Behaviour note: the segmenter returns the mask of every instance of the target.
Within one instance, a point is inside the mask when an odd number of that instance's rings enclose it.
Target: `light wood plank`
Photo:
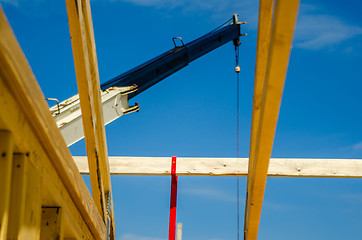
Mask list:
[[[252,122],[253,128],[257,128],[255,134],[251,140],[251,150],[255,150],[252,154],[252,161],[250,169],[247,187],[245,216],[244,235],[244,240],[256,240],[257,238],[260,220],[268,169],[279,112],[280,106],[289,59],[294,30],[299,4],[299,0],[277,0],[275,9],[266,72],[265,79],[263,83],[263,92],[259,115],[257,123]]]
[[[99,84],[92,84],[95,80],[94,74],[97,72],[91,72],[92,65],[91,67],[92,58],[89,54],[91,46],[88,46],[89,41],[89,26],[84,22],[88,15],[84,16],[84,6],[82,0],[68,0],[66,1],[68,16],[69,26],[73,50],[74,61],[77,79],[80,102],[82,113],[83,126],[87,151],[90,173],[90,178],[93,198],[99,212],[105,221],[106,217],[106,207],[105,192],[103,183],[104,179],[99,174],[100,165],[99,156],[100,158],[99,146],[97,145],[96,130],[97,113],[95,112],[96,96],[93,87],[95,87]]]
[[[0,130],[0,239],[6,239],[9,219],[9,211],[11,188],[11,184],[12,168],[14,143],[12,134],[8,131]]]
[[[25,154],[16,154],[14,156],[12,170],[11,196],[9,223],[7,237],[9,239],[25,239],[21,231],[24,224],[24,220],[26,199],[26,184],[27,180],[26,176],[28,171],[28,161],[25,161]]]
[[[318,177],[341,178],[362,178],[362,159],[322,159],[300,158],[271,158],[269,163],[268,176],[271,177]],[[235,176],[244,177],[248,175],[248,158],[186,158],[178,157],[177,166],[177,176]],[[166,157],[109,157],[110,171],[111,175],[157,175],[161,176],[170,175],[170,158]],[[79,156],[75,156],[74,159],[81,174],[89,174],[89,171],[86,157]]]
[[[100,92],[100,85],[95,45],[90,5],[88,0],[66,0],[67,6],[69,25],[72,42],[74,60],[76,72],[82,116],[88,160],[90,171],[90,176],[93,198],[100,213],[105,221],[109,216],[111,219],[111,239],[114,239],[115,230],[111,187],[108,160],[108,156],[105,133]],[[110,200],[110,212],[107,207]]]
[[[92,233],[94,238],[99,239],[105,238],[106,234],[106,230],[105,225],[80,174],[64,141],[61,134],[52,117],[47,104],[25,57],[1,9],[0,15],[0,112],[5,113],[0,115],[0,129],[6,129],[13,132],[16,151],[25,153],[31,151],[38,156],[39,160],[51,170],[52,174],[51,179],[57,182],[59,188],[51,189],[52,192],[59,191],[63,194],[58,195],[68,205],[72,207],[75,215],[79,214],[80,218],[78,221],[83,221]]]
[[[177,223],[176,239],[177,240],[182,240],[182,232],[183,224],[181,223]]]
[[[248,171],[249,175],[247,181],[247,189],[251,188],[252,181],[254,173],[254,164],[256,144],[257,139],[257,134],[259,123],[261,106],[263,98],[264,82],[266,73],[268,57],[269,57],[269,51],[272,27],[273,17],[274,0],[259,0],[259,17],[258,21],[257,42],[256,58],[254,83],[253,102],[252,110],[251,131],[250,139]],[[249,212],[246,212],[244,216],[244,229],[247,222],[246,218],[247,219]]]
[[[41,221],[42,194],[43,189],[42,184],[43,176],[39,172],[34,165],[28,163],[28,165],[25,174],[25,209],[23,217],[23,223],[20,227],[20,236],[19,234],[20,239],[40,239]],[[22,159],[29,162],[30,155]]]
[[[39,156],[31,153],[29,158],[32,164],[37,167],[38,175],[42,176],[41,196],[42,196],[41,202],[42,206],[61,206],[64,218],[64,237],[78,239],[98,239],[97,235],[93,234],[92,233],[77,208],[72,202],[72,198],[64,189],[62,182],[58,180],[54,177],[56,173],[55,169],[51,167],[47,161],[42,161]],[[98,211],[94,205],[94,210],[98,215],[101,222],[102,220],[100,216],[99,217]],[[103,238],[104,240],[106,237],[106,232],[105,232]],[[102,223],[105,231],[106,230],[103,222]],[[92,197],[88,200],[92,201]]]
[[[269,50],[271,35],[273,15],[274,0],[259,0],[259,17],[258,22],[257,45],[256,55],[255,72],[254,84],[253,101],[252,112],[251,129],[250,142],[249,153],[249,161],[248,170],[249,176],[247,180],[247,189],[250,189],[254,173],[254,164],[256,143],[257,133],[259,125],[260,112],[261,108],[263,93],[264,82],[266,73]],[[244,216],[244,229],[246,222],[248,211]]]
[[[7,89],[0,80],[0,94],[5,97],[0,99],[0,111],[8,112],[6,123],[0,114],[0,128],[10,128],[15,131],[19,131],[14,136],[16,151],[18,152],[22,149],[33,149],[29,154],[29,158],[32,164],[37,170],[35,177],[42,176],[42,186],[34,185],[35,189],[26,189],[30,192],[29,196],[38,197],[33,201],[29,201],[29,203],[40,203],[45,206],[63,206],[65,217],[70,224],[66,233],[68,237],[75,237],[78,239],[106,239],[106,231],[105,226],[96,208],[90,195],[87,204],[93,204],[93,213],[96,230],[91,232],[91,224],[87,222],[73,200],[74,196],[71,196],[69,192],[60,178],[56,169],[48,157],[44,150],[39,147],[39,143],[35,142],[36,137],[26,121],[24,121],[22,113]],[[32,216],[31,205],[25,208],[26,210],[24,219],[29,215],[29,227],[32,220],[37,220]],[[21,236],[28,236],[30,228],[25,228]],[[103,232],[101,236],[96,231]],[[6,105],[2,100],[6,100]],[[16,158],[20,153],[16,153]],[[40,206],[38,204],[40,214]],[[38,240],[38,237],[33,238]]]
[[[41,209],[41,185],[42,177],[37,170],[30,162],[27,154],[23,154],[15,153],[13,159],[12,176],[11,195],[10,212],[7,239],[40,239]]]
[[[263,93],[263,89],[267,66],[268,57],[272,26],[273,14],[274,0],[260,0],[259,5],[259,17],[258,22],[257,43],[254,84],[252,114],[251,135],[249,155],[249,168],[250,178],[252,178],[253,172],[255,153],[256,142],[257,132],[259,124],[260,112],[262,101]],[[251,181],[248,181],[248,187],[250,187]]]
[[[41,231],[40,240],[46,240],[51,239],[62,240],[64,239],[63,226],[63,221],[62,208],[60,207],[42,207]]]

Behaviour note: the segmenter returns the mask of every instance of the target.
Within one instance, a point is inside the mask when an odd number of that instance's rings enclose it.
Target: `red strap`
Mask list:
[[[169,240],[175,240],[176,217],[176,213],[177,193],[177,181],[178,179],[176,175],[176,156],[173,156],[172,158],[171,171],[171,187],[170,206],[170,211],[169,230]]]

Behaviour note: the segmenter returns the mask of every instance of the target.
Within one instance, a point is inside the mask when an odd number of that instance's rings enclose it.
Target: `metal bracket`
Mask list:
[[[107,217],[106,221],[107,227],[107,240],[109,240],[110,239],[110,235],[111,231],[110,232],[111,224],[111,197],[109,192],[108,191],[106,195],[107,203]]]
[[[233,17],[233,23],[231,24],[245,24],[248,22],[239,22],[238,19],[238,14],[234,14]]]
[[[181,37],[174,37],[172,38],[175,48],[184,47],[185,45]],[[182,46],[177,46],[175,41],[176,39],[180,40],[182,44]]]
[[[135,84],[133,85],[127,90],[121,92],[122,97],[123,95],[127,95],[134,92],[138,90],[138,86]]]
[[[233,17],[233,23],[229,23],[232,25],[233,24],[246,24],[246,22],[239,22],[238,19],[238,14],[234,14]],[[236,39],[234,39],[233,42],[235,47],[237,47],[241,45],[240,39],[238,38]],[[240,34],[240,36],[245,36],[248,34]]]
[[[123,111],[123,115],[125,115],[133,112],[137,112],[141,109],[140,108],[138,103],[135,103],[135,105],[130,107],[127,109]]]
[[[59,100],[55,98],[45,98],[46,101],[56,101],[57,103],[57,107],[58,113],[56,115],[60,114],[60,107]],[[53,115],[53,112],[52,113]]]

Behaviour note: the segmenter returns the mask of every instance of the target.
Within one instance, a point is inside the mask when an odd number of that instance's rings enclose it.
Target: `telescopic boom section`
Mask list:
[[[240,44],[239,39],[241,35],[240,25],[235,14],[233,23],[218,30],[209,33],[191,42],[184,45],[182,41],[182,46],[175,46],[175,48],[164,53],[116,77],[101,85],[101,89],[105,90],[111,87],[120,87],[138,85],[138,90],[128,95],[129,100],[167,77],[188,65],[191,62],[225,44],[233,40],[235,44]]]
[[[140,110],[138,104],[133,106],[129,106],[128,100],[134,97],[174,73],[188,65],[192,61],[223,45],[233,40],[235,46],[240,45],[239,37],[241,36],[240,24],[245,24],[238,22],[236,13],[233,17],[233,22],[222,28],[213,31],[187,44],[183,44],[182,40],[178,38],[182,42],[177,47],[175,43],[175,48],[164,53],[139,66],[128,71],[101,85],[101,100],[103,108],[105,126],[123,115]],[[57,124],[63,135],[68,147],[84,137],[84,133],[80,105],[79,96],[76,95],[58,104],[50,109]]]

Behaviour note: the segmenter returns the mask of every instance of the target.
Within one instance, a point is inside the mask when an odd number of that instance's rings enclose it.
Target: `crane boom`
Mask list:
[[[179,39],[183,45],[177,47],[174,39],[175,48],[168,51],[128,71],[108,81],[101,85],[101,94],[105,124],[112,122],[121,116],[139,110],[138,104],[130,107],[127,101],[174,73],[183,68],[193,61],[213,50],[233,40],[235,47],[240,45],[239,37],[241,36],[240,24],[235,13],[233,17],[233,22],[229,25],[217,30],[211,32],[185,45],[180,37]],[[84,137],[80,106],[79,96],[76,95],[50,108],[57,125],[60,129],[67,144],[69,146],[80,140]]]
[[[187,44],[177,47],[166,52],[116,77],[101,85],[101,89],[104,90],[110,87],[119,87],[137,85],[138,89],[136,92],[129,94],[129,100],[167,77],[183,68],[193,61],[213,50],[231,41],[237,44],[239,43],[240,31],[240,24],[231,24],[220,29],[209,33]]]

